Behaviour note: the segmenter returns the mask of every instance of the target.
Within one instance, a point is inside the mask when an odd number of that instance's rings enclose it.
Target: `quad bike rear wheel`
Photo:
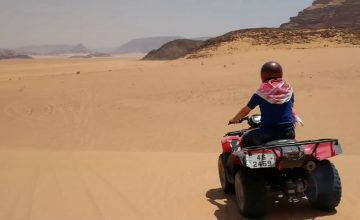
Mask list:
[[[240,168],[237,172],[235,178],[235,183],[236,201],[242,215],[246,217],[253,218],[258,218],[264,216],[266,211],[266,194],[265,181],[263,175],[255,170],[252,170],[248,168]]]
[[[226,157],[230,155],[226,155],[223,153],[222,155],[221,153],[218,159],[218,167],[219,177],[222,189],[227,194],[233,194],[234,192],[234,184],[230,183],[228,180],[226,169],[226,162],[228,158]]]
[[[311,206],[316,209],[327,211],[331,211],[335,209],[338,205],[340,203],[342,191],[341,182],[338,172],[334,165],[328,160],[324,160],[317,163],[315,170],[307,172],[307,178],[309,186],[306,192],[307,197]]]

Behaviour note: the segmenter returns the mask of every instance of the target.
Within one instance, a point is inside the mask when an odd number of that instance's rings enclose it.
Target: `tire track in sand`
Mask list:
[[[107,220],[116,219],[122,219],[124,215],[129,220],[134,219],[142,219],[142,216],[139,215],[140,211],[137,207],[128,200],[113,184],[97,172],[86,163],[88,162],[81,161],[78,159],[73,158],[76,167],[76,171],[83,184],[92,203],[96,209],[97,213],[101,213],[101,219]]]

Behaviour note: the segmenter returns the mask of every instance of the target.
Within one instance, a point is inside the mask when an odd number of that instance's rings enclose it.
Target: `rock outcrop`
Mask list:
[[[142,59],[145,60],[172,60],[180,58],[196,50],[201,47],[202,44],[203,46],[204,41],[198,40],[182,39],[178,39],[167,43],[160,47],[159,49],[151,51]]]
[[[312,5],[299,13],[298,16],[290,18],[290,22],[281,25],[282,28],[317,28],[332,27],[349,28],[360,32],[360,0],[315,0]]]

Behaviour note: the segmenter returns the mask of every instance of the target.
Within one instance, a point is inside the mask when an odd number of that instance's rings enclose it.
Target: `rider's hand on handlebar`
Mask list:
[[[229,119],[228,125],[234,124],[238,123],[236,121],[230,120]]]
[[[244,119],[237,120],[231,119],[228,123],[228,125],[241,123]]]

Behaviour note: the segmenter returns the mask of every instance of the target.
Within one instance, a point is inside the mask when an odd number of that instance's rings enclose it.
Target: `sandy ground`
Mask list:
[[[228,56],[195,60],[182,60],[167,62],[144,62],[133,58],[59,59],[12,60],[0,61],[0,141],[0,219],[30,219],[43,220],[120,219],[242,219],[235,206],[234,198],[221,192],[217,174],[217,157],[220,151],[220,139],[226,131],[238,129],[246,125],[228,127],[226,123],[248,100],[260,83],[258,71],[262,63],[269,60],[277,60],[283,64],[287,81],[293,85],[296,93],[296,108],[306,125],[297,129],[297,139],[311,139],[332,137],[339,138],[346,154],[333,160],[340,172],[343,183],[343,200],[335,213],[312,211],[306,201],[290,202],[275,195],[269,196],[269,206],[268,219],[310,219],[317,218],[340,219],[357,219],[360,214],[359,189],[360,174],[355,170],[360,164],[360,149],[357,143],[359,116],[360,48],[328,48],[324,49],[249,51]]]

